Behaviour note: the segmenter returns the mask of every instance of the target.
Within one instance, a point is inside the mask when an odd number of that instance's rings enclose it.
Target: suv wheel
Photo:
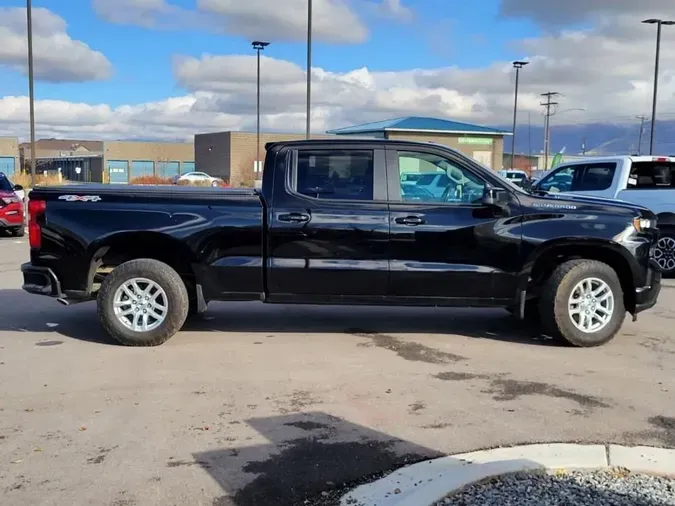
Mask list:
[[[671,232],[662,232],[656,246],[654,253],[654,259],[661,269],[664,276],[673,276],[675,273],[675,233]]]
[[[22,225],[21,227],[18,227],[12,230],[12,235],[15,237],[23,237],[25,234],[25,229]]]
[[[121,264],[105,277],[98,295],[98,315],[103,328],[110,336],[122,344],[130,346],[154,346],[162,344],[180,330],[186,320],[189,306],[189,300],[187,290],[183,281],[176,271],[168,265],[158,261],[149,259],[138,259]]]
[[[625,318],[625,309],[621,284],[614,270],[606,264],[592,260],[572,260],[558,266],[546,283],[542,291],[539,305],[542,324],[546,333],[570,345],[581,347],[599,346],[608,342],[618,333]]]

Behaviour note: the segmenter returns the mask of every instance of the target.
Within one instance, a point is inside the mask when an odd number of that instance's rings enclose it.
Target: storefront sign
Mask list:
[[[493,145],[493,138],[487,137],[458,137],[458,143],[461,144],[484,145]]]

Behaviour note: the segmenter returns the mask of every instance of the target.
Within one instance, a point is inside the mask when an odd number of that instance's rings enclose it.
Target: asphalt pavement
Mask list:
[[[621,335],[608,345],[594,349],[562,348],[526,329],[501,310],[279,306],[256,303],[213,303],[205,317],[192,323],[164,345],[154,348],[125,348],[111,343],[99,328],[93,303],[65,307],[52,300],[23,293],[19,265],[29,256],[26,240],[0,237],[0,492],[6,505],[167,505],[278,506],[333,503],[341,489],[425,458],[498,446],[539,442],[569,442],[639,444],[675,447],[674,301],[675,285],[665,286],[658,305],[634,323],[627,319]]]

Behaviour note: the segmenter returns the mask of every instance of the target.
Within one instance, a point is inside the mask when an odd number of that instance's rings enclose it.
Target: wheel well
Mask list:
[[[530,282],[528,288],[528,293],[532,292],[538,294],[540,289],[558,265],[571,260],[584,259],[600,261],[610,266],[617,274],[623,290],[625,307],[630,311],[635,307],[635,288],[632,274],[629,263],[619,253],[607,248],[594,246],[572,245],[563,247],[555,248],[542,254],[535,262],[530,275]]]
[[[97,292],[104,277],[116,267],[128,261],[141,258],[146,258],[160,261],[170,266],[181,276],[191,296],[196,286],[195,274],[192,265],[194,259],[192,253],[186,245],[175,239],[159,234],[144,232],[143,233],[123,234],[119,236],[112,237],[99,247],[97,251],[92,257],[90,286],[92,293]]]
[[[667,212],[658,215],[658,224],[660,229],[668,228],[671,232],[675,227],[675,214]]]

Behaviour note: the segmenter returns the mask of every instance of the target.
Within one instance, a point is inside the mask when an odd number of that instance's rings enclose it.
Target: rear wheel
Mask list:
[[[104,330],[113,338],[122,344],[130,346],[155,346],[163,343],[181,329],[187,317],[189,306],[188,294],[184,282],[175,270],[168,265],[153,259],[138,259],[121,264],[105,277],[98,294],[98,315]]]
[[[661,269],[664,276],[672,277],[675,273],[675,232],[669,231],[662,231],[654,251],[654,259]]]
[[[625,310],[622,287],[615,271],[609,266],[601,262],[590,260],[572,260],[558,266],[543,287],[540,299],[539,308],[544,332],[572,346],[585,347],[599,346],[608,342],[619,332],[625,318]]]
[[[23,237],[25,234],[25,230],[23,226],[15,228],[14,227],[11,232],[14,237]]]

